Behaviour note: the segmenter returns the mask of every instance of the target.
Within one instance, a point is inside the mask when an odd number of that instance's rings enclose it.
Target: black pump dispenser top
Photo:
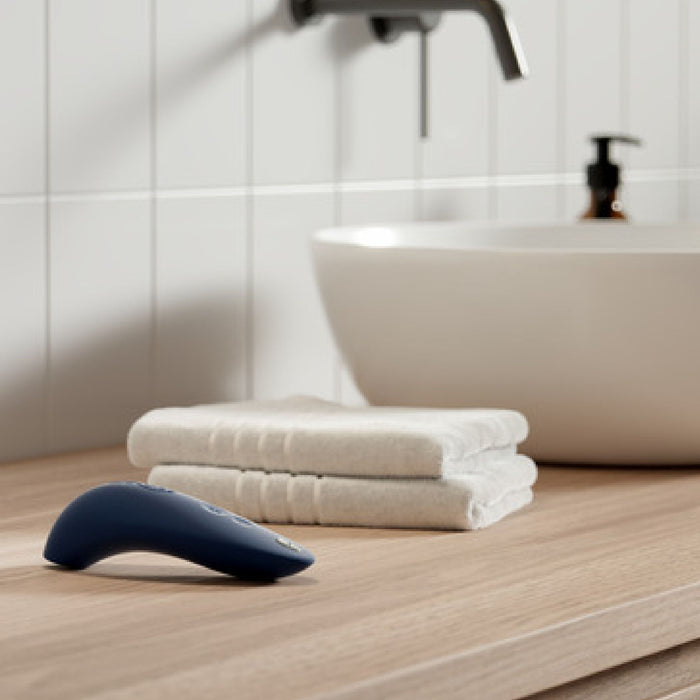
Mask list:
[[[589,186],[595,190],[613,190],[617,189],[620,180],[619,173],[620,169],[618,165],[610,161],[609,156],[609,146],[612,141],[619,142],[640,146],[642,145],[641,140],[636,138],[624,135],[595,135],[591,137],[591,141],[597,145],[597,161],[588,165],[587,172],[587,181]]]

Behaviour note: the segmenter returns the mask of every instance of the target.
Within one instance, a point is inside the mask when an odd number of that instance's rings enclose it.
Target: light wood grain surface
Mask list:
[[[700,471],[542,468],[534,505],[485,531],[460,533],[279,526],[275,529],[309,546],[318,562],[304,573],[269,585],[243,583],[174,559],[148,554],[119,555],[82,572],[66,572],[47,565],[40,557],[48,530],[63,506],[89,486],[115,479],[146,477],[128,466],[123,449],[112,449],[0,466],[0,697],[7,698],[363,698],[514,698],[548,689],[700,638]]]
[[[528,700],[590,700],[594,698],[610,698],[616,700],[648,700],[669,695],[669,690],[676,693],[679,689],[700,688],[700,639],[695,641],[654,654],[561,686],[529,696]]]

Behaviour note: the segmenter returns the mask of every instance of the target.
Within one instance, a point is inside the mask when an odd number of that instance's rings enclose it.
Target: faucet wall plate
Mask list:
[[[439,12],[431,12],[419,13],[409,10],[409,11],[389,16],[369,16],[369,23],[376,38],[381,41],[387,43],[394,41],[407,31],[429,32],[438,25],[441,16]],[[312,0],[290,0],[290,10],[295,23],[299,26],[319,22],[324,14],[318,11],[317,4]]]
[[[290,5],[291,14],[295,22],[299,27],[309,23],[316,23],[321,20],[321,15],[315,12],[313,8],[313,2],[310,0],[291,0]]]

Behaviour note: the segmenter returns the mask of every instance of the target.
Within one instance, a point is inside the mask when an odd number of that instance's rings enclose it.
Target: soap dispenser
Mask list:
[[[613,141],[640,146],[641,142],[639,139],[623,135],[593,135],[590,140],[597,146],[597,161],[589,164],[587,168],[587,181],[591,194],[590,205],[587,211],[581,216],[581,220],[596,219],[607,219],[626,220],[627,218],[617,197],[617,191],[620,181],[620,169],[619,165],[610,161],[609,156],[610,143]]]

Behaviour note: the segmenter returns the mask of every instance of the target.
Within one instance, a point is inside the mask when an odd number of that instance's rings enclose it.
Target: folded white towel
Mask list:
[[[227,466],[268,471],[346,476],[378,476],[436,478],[490,469],[491,464],[515,454],[517,444],[527,437],[528,425],[524,416],[516,411],[489,409],[429,409],[366,407],[351,408],[314,398],[301,396],[275,401],[256,401],[158,409],[152,410],[135,422],[128,435],[129,456],[134,465],[148,467],[163,463]]]
[[[231,468],[184,465],[160,465],[151,470],[148,482],[189,494],[228,509],[252,520],[275,523],[363,526],[390,528],[418,528],[467,530],[487,527],[532,501],[532,488],[538,472],[533,461],[526,456],[516,455],[491,464],[487,472],[436,479],[404,479],[354,478],[276,473]]]

